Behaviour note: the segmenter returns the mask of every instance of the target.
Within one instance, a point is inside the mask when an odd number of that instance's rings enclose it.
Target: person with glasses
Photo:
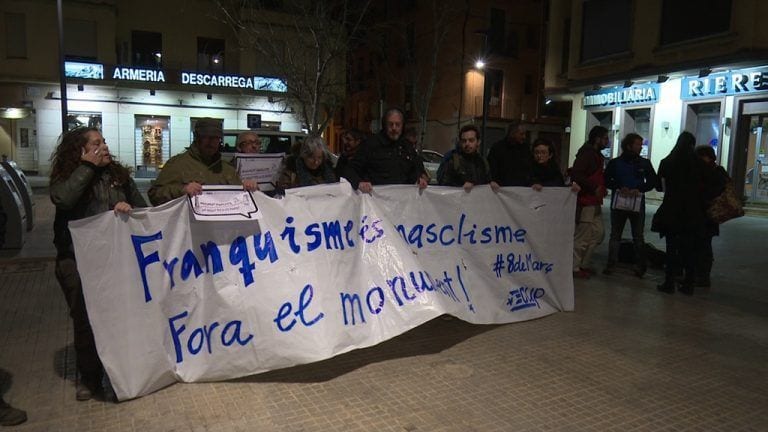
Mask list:
[[[242,185],[245,190],[252,191],[258,190],[258,183],[254,180],[241,181],[232,165],[222,161],[221,150],[223,131],[220,119],[202,118],[195,123],[194,130],[194,140],[188,149],[184,152],[171,158],[164,166],[148,191],[148,196],[152,205],[159,205],[185,195],[192,196],[202,193],[203,185]]]
[[[240,133],[237,137],[236,143],[236,149],[238,153],[261,153],[261,142],[260,138],[256,132],[250,131]]]

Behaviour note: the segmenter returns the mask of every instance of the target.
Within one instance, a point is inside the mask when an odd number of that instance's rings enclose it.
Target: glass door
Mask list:
[[[643,142],[640,155],[645,158],[649,157],[651,137],[651,108],[640,108],[636,109],[625,109],[622,127],[622,133],[619,141],[625,136],[630,133],[635,133],[639,135],[643,138]],[[621,154],[620,141],[615,144],[616,150],[616,154]]]
[[[755,115],[750,118],[750,133],[747,151],[747,157],[744,193],[750,201],[757,202],[768,202],[768,115]]]
[[[586,131],[588,136],[589,131],[595,126],[600,126],[604,127],[608,130],[611,143],[608,147],[602,150],[602,154],[606,159],[610,159],[613,157],[612,152],[613,142],[615,141],[613,121],[613,111],[590,111],[588,114],[588,122]]]

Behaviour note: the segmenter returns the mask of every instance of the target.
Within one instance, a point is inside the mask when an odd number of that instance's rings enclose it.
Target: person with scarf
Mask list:
[[[301,145],[298,154],[289,156],[284,160],[279,173],[277,182],[278,190],[283,190],[298,187],[309,186],[327,183],[333,183],[338,181],[327,153],[326,147],[322,138],[318,136],[309,136]]]

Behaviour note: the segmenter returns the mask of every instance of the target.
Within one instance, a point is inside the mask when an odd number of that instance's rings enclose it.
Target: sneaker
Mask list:
[[[587,271],[583,269],[579,269],[579,270],[573,272],[573,276],[574,278],[583,279],[589,279],[591,274]]]
[[[642,278],[646,272],[646,269],[644,268],[637,268],[633,271],[635,276],[639,278]]]
[[[581,269],[581,270],[587,273],[591,276],[596,274],[596,272],[594,269],[585,267]]]
[[[674,294],[675,290],[674,284],[665,282],[661,284],[657,285],[657,290],[668,294]]]
[[[27,420],[27,416],[25,411],[18,409],[14,408],[6,403],[0,398],[0,426],[13,426],[18,425],[23,423]]]

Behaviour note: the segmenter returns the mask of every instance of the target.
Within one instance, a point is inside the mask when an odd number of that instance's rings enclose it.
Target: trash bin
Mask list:
[[[34,224],[34,199],[31,185],[23,171],[18,166],[14,161],[5,161],[0,162],[14,182],[18,191],[20,192],[26,215],[26,231],[32,231]]]
[[[26,227],[26,215],[20,192],[17,188],[12,178],[3,165],[0,165],[0,207],[2,207],[2,215],[0,215],[0,248],[5,249],[20,249],[23,245],[25,239]]]

